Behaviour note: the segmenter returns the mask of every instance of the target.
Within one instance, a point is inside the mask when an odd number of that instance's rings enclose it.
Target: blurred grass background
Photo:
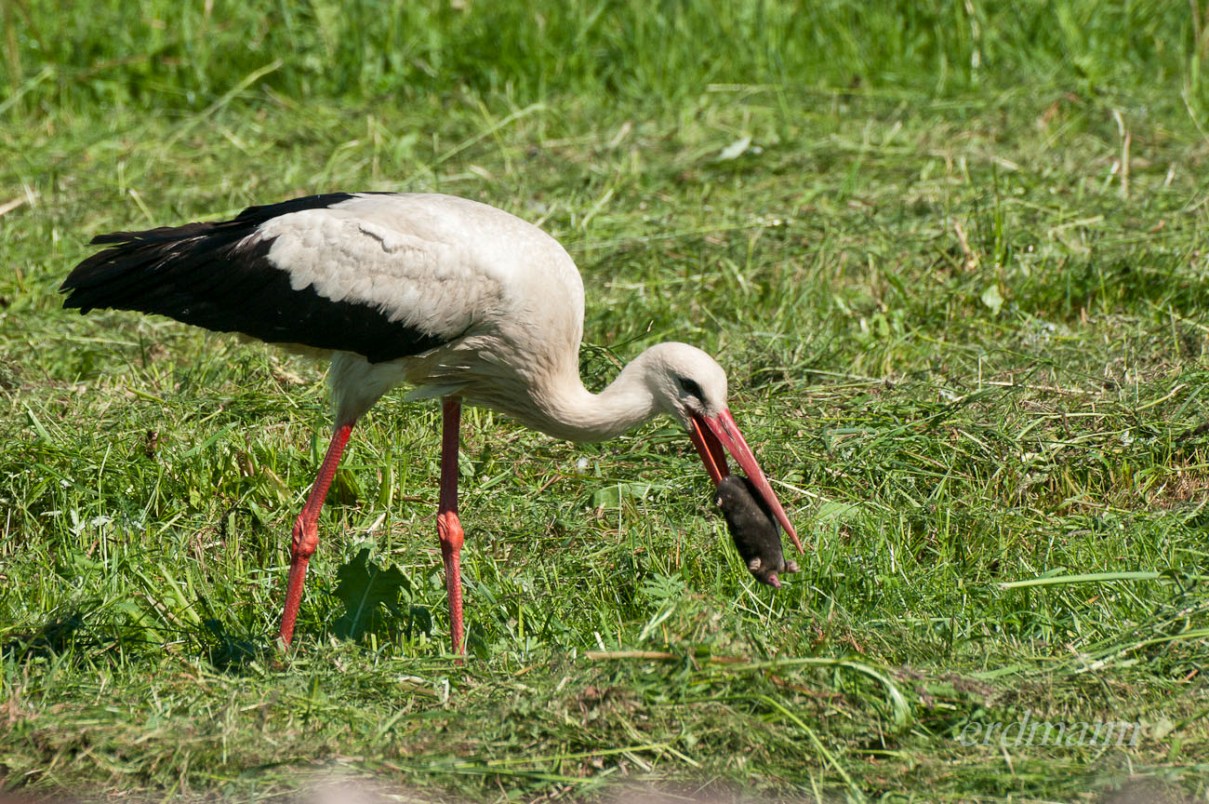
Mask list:
[[[927,1],[870,3],[840,0],[805,3],[570,2],[532,7],[517,3],[396,3],[374,2],[239,3],[205,2],[177,6],[151,0],[97,2],[86,13],[66,14],[59,4],[13,0],[5,3],[5,91],[11,106],[19,95],[24,108],[90,109],[97,103],[113,108],[198,110],[265,65],[279,61],[282,67],[260,84],[290,98],[428,104],[453,91],[505,96],[522,105],[572,93],[645,108],[694,101],[712,84],[766,84],[783,90],[864,88],[875,91],[934,95],[1058,84],[1072,91],[1147,91],[1162,85],[1202,97],[1201,65],[1207,45],[1202,9],[1195,3],[1141,2],[1104,3],[1027,0],[1005,3]]]

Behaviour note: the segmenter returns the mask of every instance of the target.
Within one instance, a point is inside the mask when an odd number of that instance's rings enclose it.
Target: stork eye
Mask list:
[[[677,376],[676,380],[681,390],[686,394],[694,397],[703,402],[704,402],[704,395],[701,386],[695,381],[691,379]]]

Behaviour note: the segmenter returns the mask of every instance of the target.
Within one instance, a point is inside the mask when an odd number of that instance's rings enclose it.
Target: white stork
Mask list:
[[[724,448],[754,483],[755,488],[801,552],[794,528],[727,408],[727,375],[709,355],[684,343],[661,343],[642,352],[599,395],[586,390],[577,372],[584,306],[583,284],[573,261],[559,243],[537,227],[496,208],[461,198],[431,194],[335,193],[248,208],[232,220],[100,235],[91,242],[109,247],[82,261],[62,283],[66,308],[110,308],[158,314],[214,331],[233,332],[331,358],[329,379],[335,412],[335,430],[310,494],[293,527],[290,573],[279,639],[287,648],[292,637],[309,559],[318,546],[317,517],[354,424],[388,389],[409,382],[415,396],[444,399],[438,529],[443,554],[454,653],[464,652],[459,556],[464,537],[457,510],[457,462],[461,401],[494,409],[550,436],[582,442],[612,438],[663,412],[683,424],[715,485],[728,475]]]

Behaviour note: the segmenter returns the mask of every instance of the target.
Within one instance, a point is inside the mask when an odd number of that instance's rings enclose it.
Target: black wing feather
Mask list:
[[[446,338],[392,321],[375,305],[325,299],[311,286],[298,290],[291,288],[289,272],[273,265],[267,258],[272,239],[251,237],[263,223],[279,216],[307,209],[325,208],[353,198],[352,194],[334,193],[300,198],[272,205],[249,207],[232,220],[105,234],[94,237],[92,244],[111,246],[78,264],[59,289],[68,295],[63,305],[86,313],[99,307],[159,314],[214,331],[240,333],[271,343],[299,344],[320,349],[349,351],[364,355],[373,363],[414,355],[447,342]]]

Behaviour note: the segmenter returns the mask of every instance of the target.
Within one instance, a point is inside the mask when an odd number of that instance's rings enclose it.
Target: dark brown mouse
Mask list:
[[[761,582],[780,589],[779,573],[793,573],[799,571],[797,563],[784,559],[780,530],[770,511],[748,478],[741,475],[732,474],[722,480],[715,492],[714,503],[721,509],[736,548],[753,576]]]

